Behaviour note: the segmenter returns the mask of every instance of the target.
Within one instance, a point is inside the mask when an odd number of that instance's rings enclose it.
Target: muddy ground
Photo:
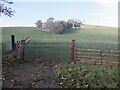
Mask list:
[[[55,62],[41,62],[38,60],[34,60],[36,61],[29,62],[25,62],[16,67],[12,67],[6,68],[3,67],[2,73],[3,75],[3,79],[2,77],[3,81],[2,86],[4,88],[60,88],[59,83],[55,78],[55,73],[54,75],[53,67],[57,64],[59,63]]]

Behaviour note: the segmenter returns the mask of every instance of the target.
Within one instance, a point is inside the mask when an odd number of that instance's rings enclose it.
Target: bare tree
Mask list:
[[[49,17],[45,23],[44,22],[45,29],[51,33],[53,33],[54,29],[54,19],[55,18],[51,17],[50,18]]]
[[[42,24],[43,24],[41,20],[39,20],[35,23],[38,28],[42,28]]]
[[[54,33],[59,34],[63,33],[64,29],[64,26],[63,21],[58,21],[54,22]]]
[[[55,20],[53,19],[55,18],[51,17],[47,19],[47,22],[53,22]]]

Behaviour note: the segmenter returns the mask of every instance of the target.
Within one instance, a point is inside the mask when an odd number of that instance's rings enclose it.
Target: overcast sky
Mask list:
[[[10,0],[15,2],[14,3],[14,4],[9,6],[12,7],[14,10],[15,8],[16,13],[15,14],[12,18],[6,17],[3,14],[0,22],[0,26],[35,26],[34,22],[35,23],[38,19],[41,19],[43,22],[46,21],[47,18],[51,17],[51,16],[55,18],[55,20],[66,20],[71,18],[74,19],[78,19],[82,21],[85,20],[85,23],[88,24],[96,25],[109,26],[117,27],[118,25],[118,2],[119,0],[83,0],[25,0]]]

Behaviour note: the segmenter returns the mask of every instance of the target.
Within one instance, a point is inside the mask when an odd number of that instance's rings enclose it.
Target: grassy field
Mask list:
[[[114,67],[108,65],[104,65],[96,64],[95,65],[91,64],[83,64],[79,62],[75,63],[71,63],[70,58],[71,53],[70,44],[58,44],[48,43],[51,42],[69,42],[73,39],[77,40],[76,41],[77,47],[85,48],[102,49],[118,49],[118,29],[116,28],[108,27],[104,27],[88,25],[84,25],[81,29],[76,29],[68,30],[63,34],[57,35],[48,33],[40,30],[40,29],[33,27],[4,27],[2,33],[2,43],[4,47],[4,45],[6,46],[2,49],[11,47],[10,38],[12,34],[16,36],[16,40],[21,40],[22,37],[31,37],[31,41],[26,45],[25,58],[25,60],[30,61],[39,61],[41,66],[41,61],[49,62],[54,61],[61,61],[60,63],[55,65],[54,68],[54,72],[59,82],[61,87],[68,88],[66,87],[87,88],[120,88],[120,83],[119,85],[120,80],[118,79],[119,73],[120,68]],[[19,65],[14,61],[18,61],[16,58],[14,59],[10,60],[8,60],[12,62],[7,64],[6,63],[5,61],[9,62],[7,60],[3,61],[3,65],[7,66],[12,65]]]
[[[98,48],[106,48],[106,49],[110,47],[112,49],[116,48],[116,47],[118,40],[118,29],[116,28],[107,27],[93,26],[89,25],[85,25],[79,30],[75,29],[71,30],[66,30],[65,34],[57,35],[54,34],[50,34],[46,32],[42,31],[37,28],[33,27],[3,27],[2,32],[3,38],[2,36],[3,41],[2,39],[3,44],[5,42],[10,42],[10,35],[14,34],[15,36],[16,34],[16,40],[21,40],[22,37],[26,37],[30,36],[31,38],[31,42],[37,43],[46,42],[55,42],[66,41],[70,41],[71,39],[75,39],[77,43],[80,43],[81,45],[81,47],[83,43],[83,46],[87,45],[89,45],[85,47],[89,48],[93,48],[91,47]]]
[[[22,37],[26,37],[30,36],[31,37],[31,41],[29,43],[26,47],[26,56],[28,56],[28,58],[37,58],[44,57],[41,59],[46,60],[44,59],[48,60],[48,57],[50,60],[55,59],[53,58],[64,60],[62,59],[69,60],[70,58],[70,44],[46,44],[49,42],[69,42],[73,39],[75,39],[77,44],[77,47],[85,48],[102,49],[117,49],[118,47],[118,29],[116,28],[108,27],[104,27],[88,25],[83,25],[81,29],[79,29],[65,30],[67,31],[63,34],[57,35],[48,33],[41,30],[35,27],[3,27],[2,32],[2,42],[3,44],[6,43],[6,46],[4,46],[9,48],[11,46],[10,41],[10,37],[12,34],[16,36],[16,40],[21,40]],[[47,42],[43,44],[42,44],[43,42]]]

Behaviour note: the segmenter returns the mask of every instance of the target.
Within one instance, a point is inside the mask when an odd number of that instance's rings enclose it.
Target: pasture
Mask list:
[[[82,47],[93,48],[98,48],[111,49],[109,48],[114,49],[116,49],[116,45],[118,44],[118,30],[117,28],[103,27],[97,26],[83,25],[81,29],[65,30],[67,31],[63,34],[58,35],[52,34],[42,31],[39,29],[35,27],[3,27],[2,30],[2,43],[6,43],[8,42],[9,44],[10,40],[10,35],[14,34],[15,35],[17,40],[21,40],[22,37],[26,37],[30,36],[32,38],[31,43],[35,43],[50,42],[61,42],[65,41],[64,42],[68,41],[68,42],[73,39],[74,39],[81,44]]]
[[[88,25],[83,25],[81,29],[77,29],[67,30],[66,31],[64,34],[60,34],[56,35],[57,34],[51,34],[43,31],[35,27],[3,27],[2,32],[2,40],[3,46],[8,47],[6,48],[10,47],[11,43],[10,44],[11,40],[10,39],[11,35],[15,35],[16,37],[16,41],[19,40],[17,41],[21,40],[22,37],[31,37],[31,40],[28,45],[27,43],[26,50],[26,58],[40,58],[44,60],[50,60],[55,58],[58,60],[69,60],[70,58],[70,44],[69,44],[72,39],[75,39],[78,47],[83,48],[100,49],[106,49],[111,50],[111,49],[115,50],[118,49],[118,30],[117,28],[105,27],[96,26]],[[60,42],[69,43],[67,44],[49,44],[53,42],[54,43]]]
[[[10,70],[7,70],[18,77],[21,82],[21,83],[15,79],[17,83],[13,82],[9,83],[8,86],[12,83],[12,87],[19,87],[20,84],[21,86],[22,87],[30,87],[37,88],[41,87],[43,88],[47,86],[45,82],[41,82],[41,81],[36,82],[36,79],[35,80],[30,76],[31,74],[36,77],[34,78],[40,79],[41,78],[50,76],[52,79],[50,78],[45,78],[46,81],[53,81],[58,80],[59,83],[56,83],[55,87],[67,87],[88,88],[118,88],[120,87],[119,83],[118,74],[118,72],[119,68],[108,65],[106,66],[98,64],[98,65],[81,64],[80,62],[76,63],[71,63],[70,57],[71,51],[70,47],[70,43],[73,38],[74,40],[75,38],[77,47],[83,48],[98,49],[113,50],[117,50],[118,48],[118,30],[117,28],[107,27],[88,25],[83,25],[81,29],[78,29],[66,30],[64,34],[58,34],[58,35],[45,32],[35,27],[3,27],[2,30],[2,40],[3,50],[11,48],[11,38],[10,40],[11,35],[15,35],[16,37],[16,41],[18,41],[22,39],[22,37],[26,38],[27,37],[31,37],[31,41],[26,45],[25,50],[25,61],[27,61],[27,63],[25,62],[21,65],[14,56],[14,60],[13,58],[5,57],[3,59],[3,66],[6,67],[12,67],[14,66],[18,68],[11,68],[11,72]],[[16,74],[18,71],[22,73],[25,79],[25,80],[21,79],[21,75],[18,73]],[[48,87],[54,87],[54,83],[49,83]],[[6,72],[6,69],[4,69],[3,73],[5,76]],[[30,82],[27,81],[29,75],[29,77],[30,78],[31,77]],[[7,87],[5,80],[3,86]],[[52,72],[52,76],[48,74]],[[53,80],[53,76],[57,79]],[[29,72],[25,73],[27,69]],[[4,54],[3,52],[3,56],[7,56]],[[39,86],[39,85],[43,85],[44,86]],[[54,72],[55,76],[53,74]],[[46,65],[43,64],[45,63]],[[25,83],[24,85],[22,84]]]

